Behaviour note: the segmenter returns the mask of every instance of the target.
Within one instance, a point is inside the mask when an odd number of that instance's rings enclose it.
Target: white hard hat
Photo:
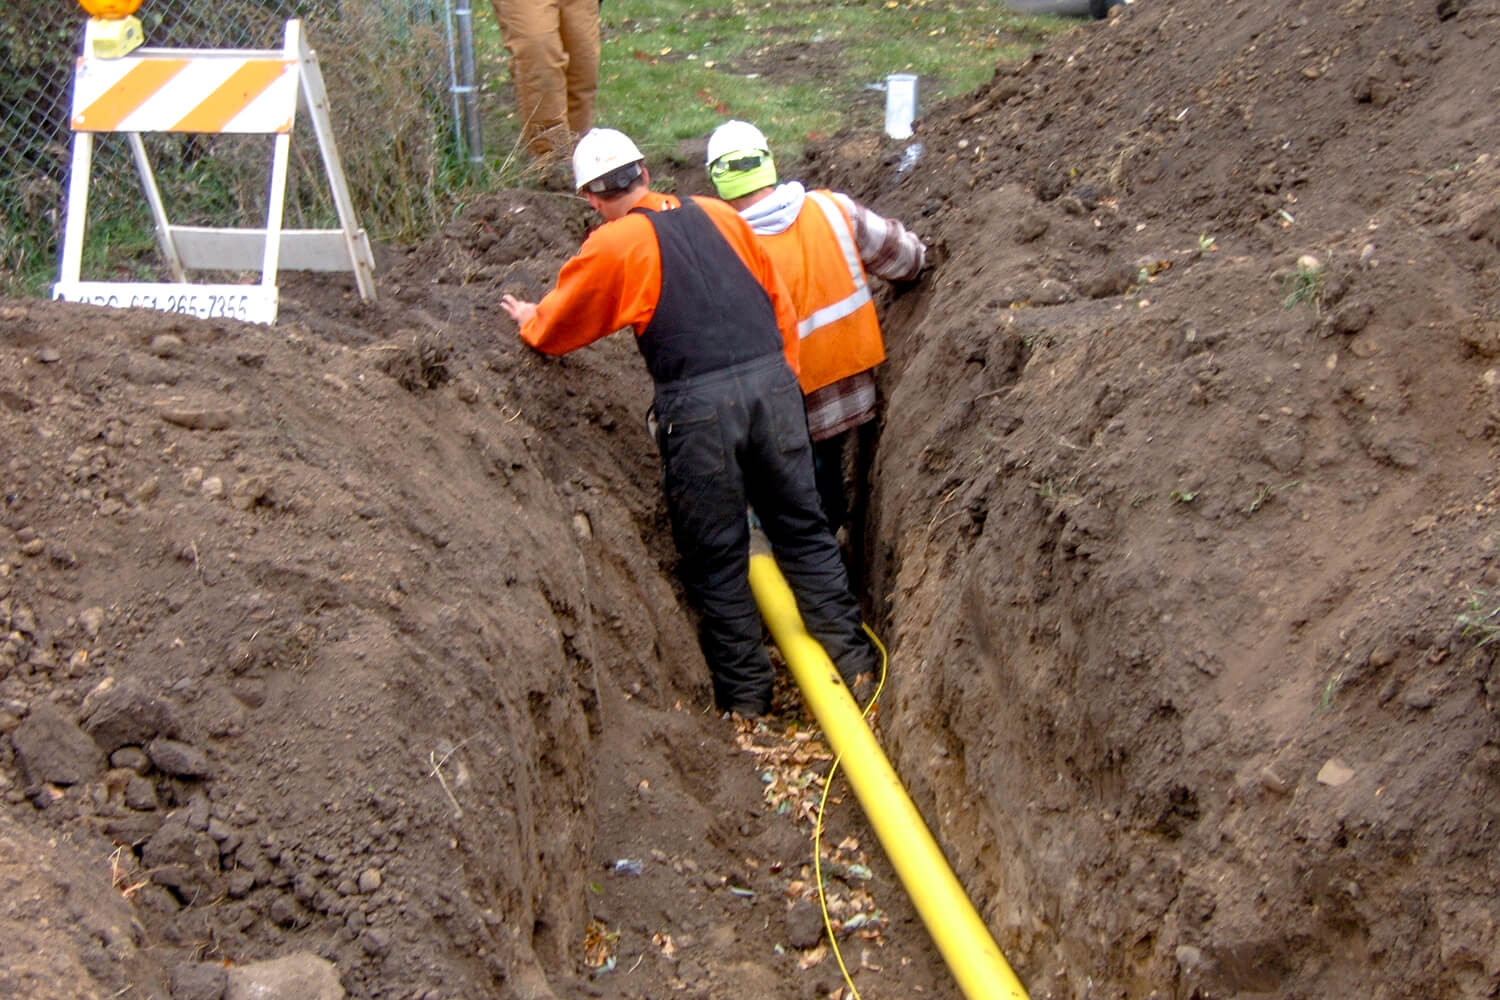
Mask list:
[[[711,135],[708,141],[705,166],[709,166],[723,156],[733,152],[748,150],[758,150],[770,153],[770,147],[765,137],[758,128],[747,122],[736,120],[731,120],[719,126]]]
[[[582,190],[590,183],[620,168],[643,160],[643,156],[630,138],[620,131],[607,128],[593,128],[580,138],[574,151],[572,161],[575,180],[575,190]]]

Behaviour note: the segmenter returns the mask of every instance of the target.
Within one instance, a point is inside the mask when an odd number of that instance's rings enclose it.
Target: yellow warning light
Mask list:
[[[134,14],[141,4],[141,0],[79,0],[80,5],[93,17],[108,19],[122,19]]]
[[[96,58],[118,58],[132,51],[143,43],[144,37],[140,20],[133,16],[142,0],[79,0],[80,5],[91,15],[85,30],[85,51]]]

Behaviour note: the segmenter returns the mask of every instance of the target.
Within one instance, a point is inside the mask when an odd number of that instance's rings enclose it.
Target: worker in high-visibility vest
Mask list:
[[[605,220],[560,271],[555,288],[534,304],[505,294],[500,304],[519,325],[522,341],[545,354],[563,354],[630,326],[654,382],[655,435],[662,466],[662,480],[686,594],[701,614],[699,636],[720,709],[748,718],[771,709],[774,674],[762,640],[761,617],[749,584],[749,506],[753,509],[801,609],[808,632],[819,641],[851,687],[869,680],[876,666],[875,652],[862,629],[860,609],[819,501],[801,394],[794,370],[798,344],[793,306],[764,247],[731,207],[713,198],[678,198],[649,190],[650,176],[637,146],[620,131],[595,128],[581,138],[573,155],[575,188]]]
[[[851,516],[845,482],[847,461],[858,484],[865,476],[877,399],[873,369],[886,357],[867,274],[901,282],[915,280],[926,263],[926,246],[898,221],[880,216],[841,192],[806,189],[798,182],[779,183],[769,143],[757,127],[739,120],[719,125],[708,141],[706,165],[714,189],[744,217],[768,251],[793,298],[799,321],[799,380],[805,394],[810,434],[813,441],[820,497],[832,528],[837,532]],[[849,553],[857,557],[858,544]]]

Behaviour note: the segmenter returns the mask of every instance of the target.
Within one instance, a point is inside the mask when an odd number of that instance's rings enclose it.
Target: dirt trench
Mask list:
[[[0,554],[0,611],[6,631],[0,683],[7,909],[0,991],[27,996],[209,997],[274,986],[283,959],[357,997],[648,996],[824,996],[841,988],[810,879],[809,794],[828,756],[787,691],[776,723],[744,731],[712,712],[707,673],[679,594],[644,414],[650,386],[631,344],[618,337],[562,361],[528,352],[497,317],[494,284],[536,293],[566,253],[553,234],[580,231],[581,207],[555,196],[509,191],[481,204],[433,242],[383,262],[385,303],[370,307],[326,278],[289,281],[275,329],[22,301],[0,310],[7,486]],[[900,990],[940,990],[944,972],[843,793],[830,805],[829,906],[856,974]],[[90,894],[119,903],[94,918]]]
[[[1318,7],[1188,3],[1148,5],[1070,37],[922,122],[920,163],[903,175],[899,149],[833,143],[814,167],[904,219],[920,219],[944,256],[930,293],[887,308],[898,320],[884,390],[886,431],[875,476],[876,589],[888,598],[884,626],[901,665],[886,722],[893,754],[1035,996],[1494,996],[1500,981],[1490,865],[1497,738],[1492,652],[1471,623],[1491,598],[1494,568],[1495,244],[1488,236],[1499,180],[1488,148],[1497,124],[1468,74],[1493,52],[1494,4]]]
[[[1500,777],[1493,650],[1473,624],[1497,586],[1497,197],[1494,2],[1319,5],[1141,1],[923,117],[911,145],[854,134],[815,144],[799,172],[904,220],[933,244],[935,268],[916,288],[880,292],[889,350],[868,531],[872,616],[893,652],[880,729],[896,765],[1000,945],[1036,998],[1493,997],[1500,995],[1494,788]],[[323,962],[350,996],[827,997],[842,987],[809,887],[807,777],[828,764],[789,691],[772,726],[742,731],[708,711],[707,677],[676,589],[649,441],[638,429],[649,388],[624,337],[556,362],[526,353],[493,303],[501,290],[539,296],[587,224],[576,204],[547,194],[499,192],[422,247],[382,251],[380,306],[323,279],[292,282],[276,330],[29,302],[0,304],[0,459],[6,474],[0,552],[0,879],[0,990],[27,996],[210,997],[275,956]],[[846,795],[831,816],[833,918],[862,996],[954,996],[952,984]]]

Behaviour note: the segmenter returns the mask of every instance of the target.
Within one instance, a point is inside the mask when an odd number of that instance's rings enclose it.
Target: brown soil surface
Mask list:
[[[920,120],[921,160],[898,172],[906,145],[852,132],[818,144],[797,171],[904,220],[938,248],[925,282],[881,297],[890,352],[867,536],[870,616],[892,651],[879,729],[895,764],[1007,957],[1037,1000],[1500,997],[1500,748],[1494,651],[1459,616],[1498,604],[1496,431],[1500,431],[1500,131],[1495,0],[1256,4],[1243,0],[1141,0]],[[365,306],[338,279],[290,279],[274,329],[36,302],[0,302],[0,887],[0,996],[219,999],[268,958],[325,959],[349,996],[375,998],[819,998],[842,988],[812,890],[810,812],[827,754],[790,689],[758,728],[718,718],[679,590],[643,416],[650,386],[626,336],[558,360],[529,353],[496,303],[502,290],[537,297],[588,226],[573,198],[511,190],[485,200],[424,246],[382,250],[381,303]],[[864,998],[959,995],[845,786],[837,781],[824,836],[837,941]]]

